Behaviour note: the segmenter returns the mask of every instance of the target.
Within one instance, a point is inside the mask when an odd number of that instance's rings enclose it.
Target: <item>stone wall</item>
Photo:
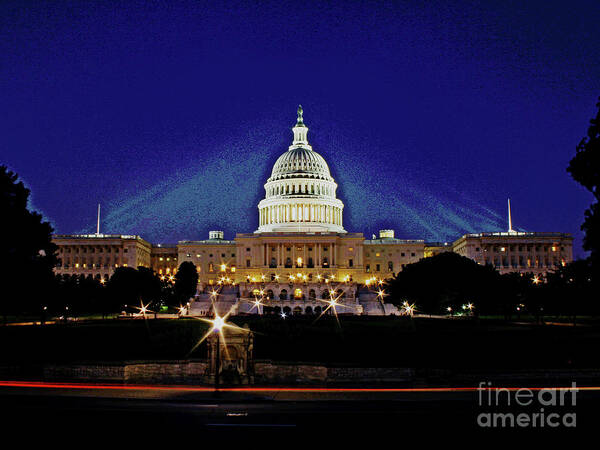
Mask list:
[[[139,384],[150,383],[179,384],[200,384],[208,382],[208,362],[203,360],[192,361],[140,361],[134,362],[95,364],[51,365],[43,366],[43,376],[45,380],[62,381],[77,380]],[[254,384],[304,384],[382,382],[411,381],[414,377],[413,369],[396,368],[327,367],[323,365],[306,363],[288,363],[258,360],[254,362]]]
[[[254,379],[256,384],[279,383],[291,384],[298,383],[305,383],[326,382],[328,375],[328,371],[326,367],[322,365],[301,363],[296,364],[292,363],[277,363],[270,361],[255,361],[254,366]]]
[[[208,365],[207,361],[186,361],[154,362],[126,362],[119,364],[87,364],[65,365],[48,365],[43,367],[43,376],[45,380],[83,380],[101,382],[131,383],[135,384],[152,383],[179,384],[198,384],[203,382],[207,373]]]
[[[583,384],[597,383],[600,373],[598,369],[557,370],[539,369],[482,372],[433,369],[389,368],[328,367],[320,364],[285,362],[278,362],[267,360],[254,360],[254,385],[278,384],[289,385],[299,384],[306,385],[344,384],[348,386],[383,383],[417,386],[438,385],[475,385],[482,381],[492,381],[496,384],[539,382],[559,384],[568,384],[573,381]],[[208,360],[192,360],[188,361],[137,361],[118,363],[101,363],[35,366],[0,365],[0,379],[17,380],[76,381],[91,381],[100,383],[147,384],[210,384]]]

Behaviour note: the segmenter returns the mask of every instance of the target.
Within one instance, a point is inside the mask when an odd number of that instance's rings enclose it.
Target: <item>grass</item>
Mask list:
[[[283,320],[277,317],[248,316],[231,318],[238,326],[247,323],[255,333],[255,358],[282,361],[299,361],[360,366],[503,370],[521,368],[599,368],[600,326],[566,327],[509,324],[498,319],[467,320],[413,319],[393,317],[340,317],[341,328],[332,317],[324,317],[316,322],[310,317],[296,317]],[[186,359],[193,345],[207,332],[208,324],[192,319],[137,320],[104,320],[41,326],[0,327],[0,365],[15,363],[41,364],[53,362]],[[206,346],[202,344],[191,357],[205,358]]]

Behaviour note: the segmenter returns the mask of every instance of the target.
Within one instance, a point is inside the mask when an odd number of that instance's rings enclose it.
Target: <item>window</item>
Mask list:
[[[415,252],[411,253],[411,257],[415,257],[417,255],[414,253]]]
[[[405,253],[403,251],[401,254],[401,257],[405,257]]]
[[[226,256],[225,253],[222,253],[221,256],[223,258]]]
[[[248,253],[251,249],[250,248],[246,248],[246,250]]]
[[[367,264],[365,267],[365,271],[366,273],[370,273],[370,264]]]
[[[388,270],[389,272],[393,272],[393,263],[394,262],[390,261],[388,263]]]
[[[379,272],[380,270],[380,264],[376,264],[376,271]]]
[[[353,267],[353,259],[349,259],[348,261],[348,265],[349,267]]]
[[[213,256],[212,252],[210,255],[209,253],[209,257],[213,257]]]
[[[235,253],[233,253],[232,252],[231,257],[235,257]]]
[[[251,265],[251,260],[247,259],[246,262],[246,267],[250,267]]]

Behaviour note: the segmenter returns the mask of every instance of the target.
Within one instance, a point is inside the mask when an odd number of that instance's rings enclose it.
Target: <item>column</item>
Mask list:
[[[332,268],[334,266],[336,262],[335,253],[335,244],[332,243],[331,246],[331,262],[330,264]]]
[[[316,262],[316,267],[321,267],[321,244],[319,243],[317,243],[315,252],[317,261]]]
[[[307,253],[307,247],[306,242],[303,247],[303,266],[306,267],[308,262]]]

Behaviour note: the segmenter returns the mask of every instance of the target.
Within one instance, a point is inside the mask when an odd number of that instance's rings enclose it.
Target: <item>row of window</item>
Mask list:
[[[400,256],[402,257],[406,257],[408,253],[404,252],[400,252]],[[375,257],[380,257],[381,255],[381,253],[380,252],[376,252],[375,255]],[[416,253],[415,252],[411,252],[410,255],[411,257],[415,257],[416,255]],[[366,257],[369,257],[371,253],[367,252],[365,254]],[[392,256],[391,252],[390,254],[389,252],[388,256]],[[399,251],[395,252],[398,253]]]
[[[103,268],[106,269],[114,266],[115,268],[119,267],[119,263],[93,263],[89,264],[85,263],[79,264],[81,263],[75,263],[71,266],[69,262],[62,264],[60,262],[55,266],[60,269],[71,269],[69,268],[78,269],[99,269]],[[126,267],[128,266],[126,263],[122,265]]]
[[[186,257],[191,258],[192,256],[192,254],[187,252]],[[225,253],[221,253],[221,257],[225,259],[226,255]],[[196,258],[199,258],[203,256],[200,254],[196,254]],[[214,254],[210,252],[209,257],[214,257]],[[233,258],[235,257],[235,253],[231,253],[231,257]],[[250,250],[248,249],[247,249],[248,251]],[[161,259],[162,261],[162,258]],[[168,258],[167,259],[168,261]]]
[[[88,248],[89,248],[89,253],[96,253],[96,249],[99,254],[104,252],[109,253],[114,250],[114,253],[119,253],[119,247],[110,247],[108,246],[106,247],[81,247],[81,253],[88,253]],[[70,247],[61,247],[59,250],[60,253],[71,253],[80,254],[80,247],[74,247],[73,249]],[[127,253],[129,249],[124,248],[122,253]]]
[[[333,187],[316,184],[302,184],[292,185],[287,184],[269,188],[267,191],[268,196],[281,195],[305,194],[318,195],[326,195],[333,196],[334,194]]]
[[[496,245],[491,247],[491,251],[496,253],[501,252],[512,251],[510,252],[519,251],[519,252],[526,251],[531,251],[535,250],[537,252],[542,251],[542,245],[537,245],[529,244],[527,245],[505,245],[507,246]],[[543,246],[543,252],[555,252],[564,250],[564,246]],[[490,247],[484,247],[483,250],[485,252],[489,251]],[[475,249],[476,253],[481,251],[480,247],[476,247]]]
[[[389,272],[393,272],[394,268],[394,265],[392,261],[389,261],[387,267],[387,271]],[[371,266],[370,264],[366,264],[365,267],[365,271],[366,273],[370,273],[371,271]],[[380,272],[381,270],[381,266],[380,264],[376,264],[375,267],[375,272]],[[404,267],[404,265],[401,266]]]
[[[539,259],[534,260],[530,259],[525,260],[523,257],[519,257],[518,261],[512,257],[509,263],[508,258],[494,258],[492,261],[489,257],[485,259],[485,265],[492,264],[496,267],[502,267],[506,268],[510,267],[514,268],[523,267],[559,267],[564,264],[564,260],[559,261],[556,257],[552,260],[546,259],[543,260]]]

